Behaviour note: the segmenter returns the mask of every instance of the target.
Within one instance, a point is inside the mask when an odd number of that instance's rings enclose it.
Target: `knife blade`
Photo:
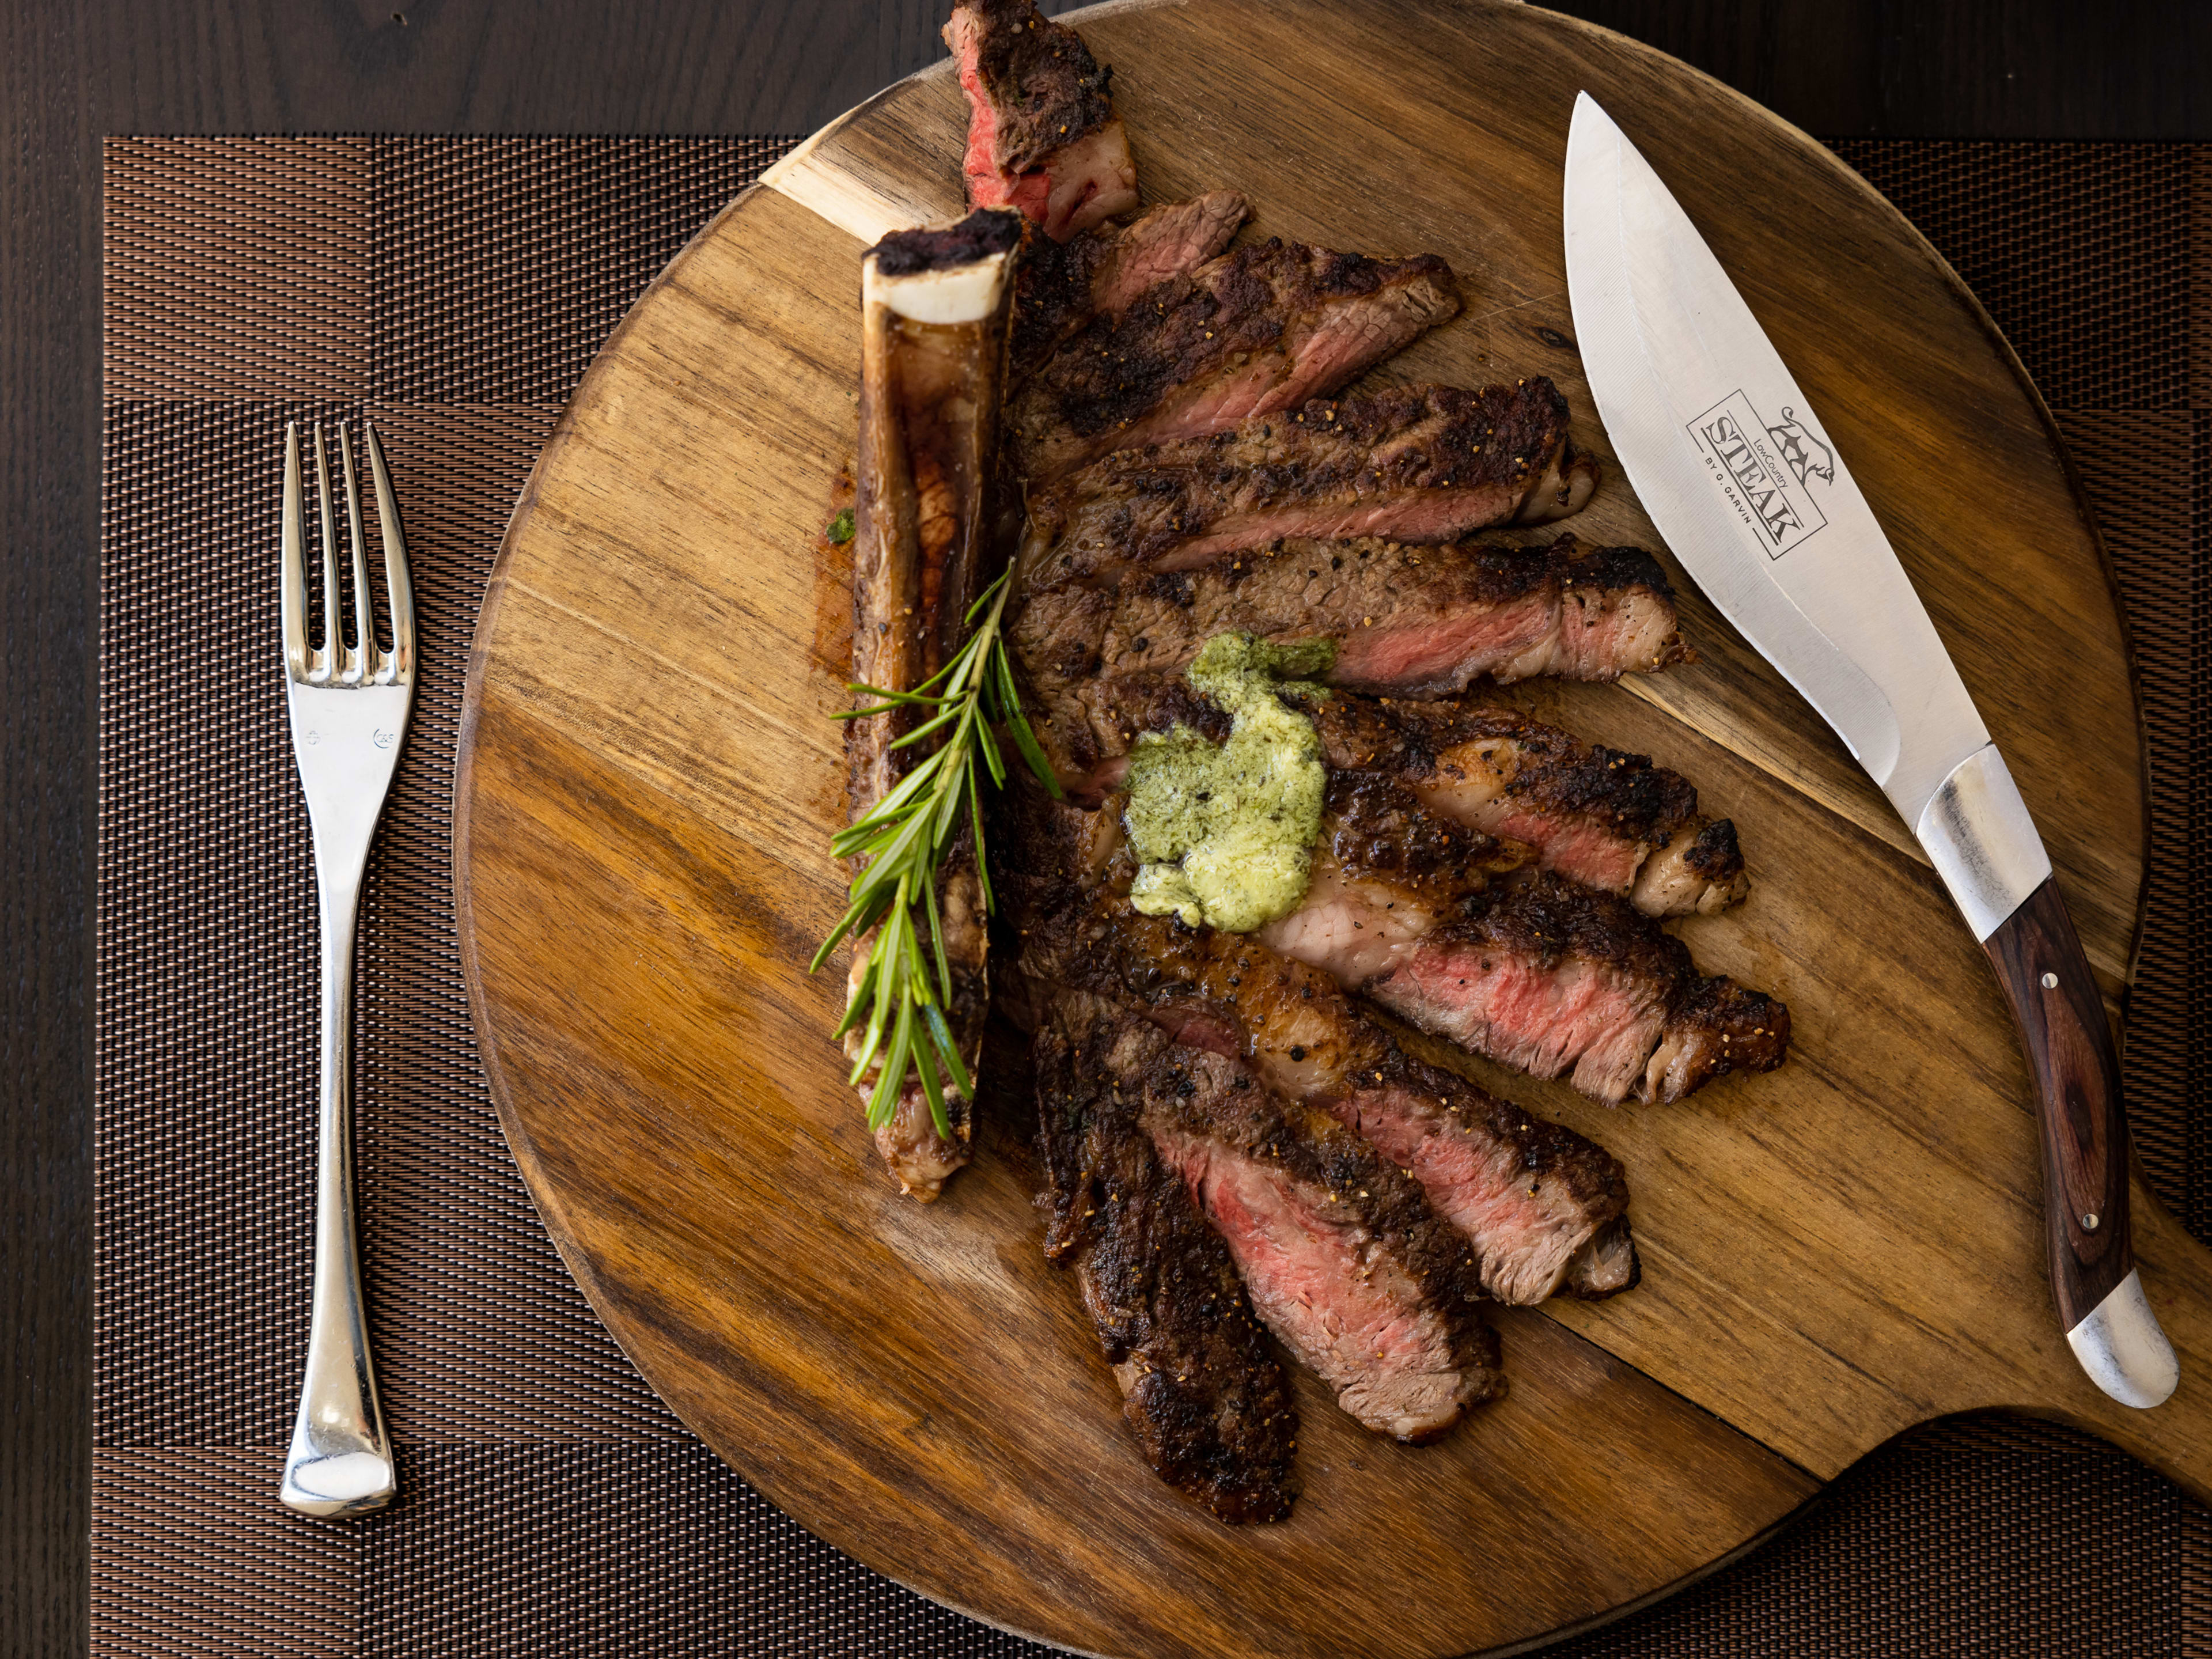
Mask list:
[[[2049,1259],[2055,1300],[2072,1349],[2089,1376],[2112,1398],[2145,1408],[2163,1402],[2179,1382],[2179,1364],[2143,1294],[2127,1233],[2127,1135],[2116,1059],[2100,997],[2030,813],[1892,544],[1829,433],[1726,271],[1654,169],[1586,92],[1577,97],[1566,155],[1564,214],[1569,293],[1578,343],[1595,408],[1638,499],[1680,562],[1720,611],[1832,726],[1914,831],[2003,983],[2033,1067],[2044,1152]]]

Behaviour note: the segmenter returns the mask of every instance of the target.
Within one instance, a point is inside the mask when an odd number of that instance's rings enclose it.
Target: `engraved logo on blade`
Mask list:
[[[1784,405],[1780,423],[1768,428],[1769,435],[1779,447],[1781,455],[1801,484],[1809,486],[1810,478],[1817,477],[1827,484],[1834,482],[1832,451],[1796,416],[1793,408]]]
[[[1810,495],[1810,481],[1833,482],[1832,452],[1785,407],[1781,420],[1770,426],[1739,390],[1697,418],[1686,428],[1711,480],[1741,521],[1753,532],[1771,558],[1778,559],[1825,526],[1826,520]]]

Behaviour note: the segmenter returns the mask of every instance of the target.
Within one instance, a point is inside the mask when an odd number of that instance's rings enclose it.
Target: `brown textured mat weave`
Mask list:
[[[107,146],[93,1642],[95,1655],[1008,1655],[1042,1651],[927,1604],[846,1559],[782,1517],[686,1433],[607,1338],[559,1264],[504,1147],[476,1060],[450,915],[447,820],[461,679],[478,599],[512,501],[591,354],[655,270],[782,146],[770,140],[116,140]],[[2212,1106],[2204,1097],[2208,1006],[2188,994],[2212,924],[2212,801],[2194,763],[2212,750],[2212,149],[1853,142],[1841,152],[1920,224],[1995,313],[2053,405],[2101,516],[2131,616],[2151,743],[2154,819],[2150,905],[2126,1057],[2137,1139],[2155,1185],[2202,1237],[2212,1238]],[[2126,1458],[2054,1429],[1984,1419],[1927,1427],[1873,1455],[1779,1539],[1676,1599],[1558,1650],[1581,1656],[2212,1655],[2212,1516]],[[363,904],[359,1018],[362,1211],[374,1339],[404,1486],[392,1510],[357,1524],[307,1522],[274,1502],[307,1334],[316,948],[309,843],[283,728],[275,650],[276,474],[284,420],[367,412],[385,434],[407,518],[420,616],[423,684]],[[176,703],[178,662],[193,664],[194,702]]]

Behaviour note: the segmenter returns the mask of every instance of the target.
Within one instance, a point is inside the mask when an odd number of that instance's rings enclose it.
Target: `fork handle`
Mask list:
[[[368,1337],[356,1231],[351,1152],[351,1015],[354,947],[361,884],[358,868],[348,882],[335,882],[318,859],[321,945],[320,1086],[313,1304],[306,1371],[281,1491],[282,1502],[296,1511],[321,1517],[352,1515],[382,1508],[396,1492],[395,1472],[377,1392]]]

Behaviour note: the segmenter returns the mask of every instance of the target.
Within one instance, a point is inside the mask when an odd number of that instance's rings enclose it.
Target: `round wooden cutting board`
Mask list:
[[[924,1594],[1030,1636],[1094,1653],[1439,1656],[1527,1644],[1663,1592],[1748,1545],[1869,1449],[1932,1415],[2001,1406],[2082,1423],[2212,1498],[2212,1261],[2138,1184],[2136,1239],[2148,1292],[2184,1358],[2181,1392],[2151,1413],[2109,1402],[2076,1370],[2050,1309],[2028,1079],[1992,976],[1907,833],[1828,731],[1676,574],[1699,663],[1620,687],[1537,687],[1528,706],[1680,770],[1741,828],[1755,888],[1741,911],[1681,925],[1704,965],[1784,996],[1797,1034],[1790,1065],[1667,1109],[1601,1109],[1561,1087],[1470,1073],[1602,1141],[1628,1166],[1644,1282],[1619,1299],[1500,1315],[1511,1393],[1436,1448],[1408,1450],[1365,1436],[1301,1377],[1303,1499],[1286,1525],[1227,1529],[1152,1477],[1135,1450],[1072,1281],[1044,1265],[1019,1089],[985,1100],[978,1159],[933,1207],[900,1198],[877,1164],[832,1041],[843,974],[804,972],[842,896],[824,846],[841,819],[846,580],[817,539],[854,441],[859,253],[885,229],[957,213],[963,106],[943,64],[830,127],[707,228],[640,301],[579,390],[515,514],[479,627],[456,801],[459,920],[483,1049],[509,1139],[554,1238],[606,1324],[684,1420],[775,1502],[827,1540]],[[1551,12],[1480,0],[1192,0],[1078,14],[1115,84],[1152,198],[1233,185],[1255,202],[1252,229],[1384,255],[1439,252],[1462,277],[1466,313],[1378,373],[1389,380],[1553,376],[1609,471],[1577,534],[1658,546],[1594,422],[1564,289],[1559,169],[1574,94],[1590,89],[1657,167],[1743,287],[1882,517],[2033,809],[2107,994],[2125,987],[2145,861],[2142,765],[2124,641],[2097,545],[2041,404],[2000,337],[1948,268],[1896,213],[1819,145],[1680,64]]]

